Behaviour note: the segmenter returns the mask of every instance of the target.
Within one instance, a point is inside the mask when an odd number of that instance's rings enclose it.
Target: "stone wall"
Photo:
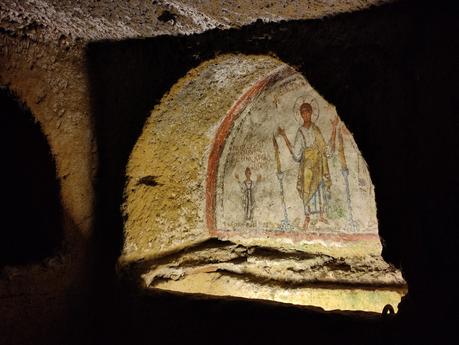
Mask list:
[[[451,279],[457,257],[455,201],[457,144],[454,100],[457,72],[457,21],[453,9],[446,1],[432,6],[409,1],[373,8],[378,2],[346,1],[339,5],[312,1],[270,5],[260,1],[260,7],[244,2],[241,8],[229,1],[226,18],[207,1],[190,8],[190,3],[157,1],[130,7],[122,4],[60,1],[5,1],[0,4],[0,84],[8,87],[30,108],[47,138],[56,161],[64,212],[63,229],[65,239],[59,260],[20,267],[3,267],[0,285],[1,308],[0,338],[3,343],[81,343],[94,336],[97,342],[148,342],[154,337],[163,343],[183,340],[185,333],[190,341],[220,336],[222,318],[239,324],[240,333],[226,334],[224,342],[239,342],[241,333],[248,342],[272,342],[298,341],[298,334],[281,330],[308,328],[308,336],[326,343],[374,343],[374,334],[380,334],[383,341],[413,343],[413,339],[449,342],[454,285]],[[383,257],[402,269],[411,291],[401,305],[398,317],[388,323],[353,315],[324,314],[318,311],[219,299],[194,300],[174,294],[133,296],[117,288],[114,268],[123,244],[121,206],[128,157],[150,111],[171,87],[192,68],[222,52],[275,55],[307,76],[310,83],[333,104],[354,135],[371,169],[379,208],[380,233],[384,241]],[[337,13],[367,8],[360,12],[333,16]],[[163,331],[151,335],[152,324]]]

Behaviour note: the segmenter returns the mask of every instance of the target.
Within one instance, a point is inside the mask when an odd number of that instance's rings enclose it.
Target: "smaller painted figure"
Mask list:
[[[254,210],[255,202],[254,194],[257,183],[261,180],[261,175],[258,175],[256,181],[251,180],[251,170],[248,166],[245,170],[245,174],[246,178],[245,180],[241,182],[238,174],[235,174],[235,178],[236,178],[240,186],[242,193],[242,203],[244,214],[244,220],[247,222],[253,222],[253,214]]]

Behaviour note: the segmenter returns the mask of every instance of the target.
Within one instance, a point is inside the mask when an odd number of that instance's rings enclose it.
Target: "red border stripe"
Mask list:
[[[297,72],[292,68],[288,66],[257,82],[237,100],[227,113],[223,121],[217,131],[208,160],[207,180],[206,191],[206,217],[207,227],[212,235],[216,235],[217,230],[216,225],[215,213],[216,205],[216,190],[218,167],[218,163],[226,140],[235,121],[250,102],[258,95],[269,85],[278,80],[287,71],[289,72],[287,76]]]

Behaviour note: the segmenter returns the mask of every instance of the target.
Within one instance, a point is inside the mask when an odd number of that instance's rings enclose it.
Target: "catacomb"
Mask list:
[[[327,102],[297,70],[270,56],[223,55],[192,70],[172,88],[152,112],[128,162],[124,204],[125,224],[125,247],[119,263],[146,288],[266,299],[333,309],[380,311],[387,303],[396,306],[407,289],[400,272],[382,259],[373,183],[365,161],[351,133],[337,113],[335,107]]]

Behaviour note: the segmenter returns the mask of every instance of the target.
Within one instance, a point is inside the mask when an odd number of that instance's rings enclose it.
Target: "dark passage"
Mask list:
[[[55,164],[47,141],[38,124],[34,122],[33,117],[29,110],[5,87],[0,87],[0,110],[2,125],[2,172],[3,178],[2,197],[4,205],[1,209],[1,217],[3,224],[0,245],[0,265],[7,264],[23,264],[37,261],[53,254],[61,241],[59,185],[56,176]]]

